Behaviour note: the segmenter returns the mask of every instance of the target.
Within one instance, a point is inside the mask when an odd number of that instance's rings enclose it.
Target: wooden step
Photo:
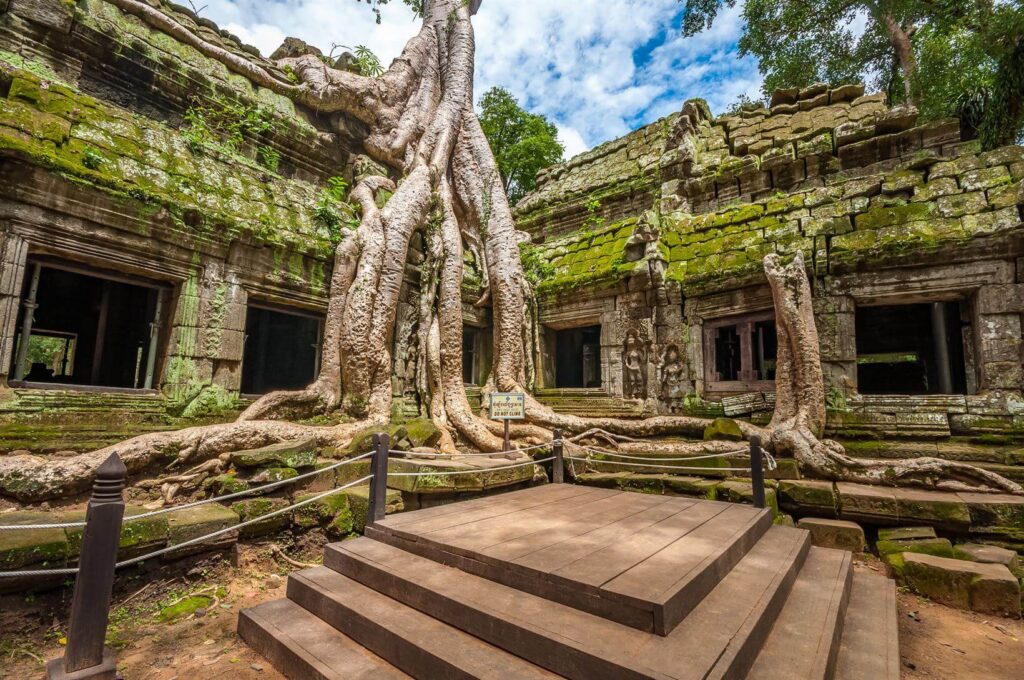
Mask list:
[[[398,680],[410,677],[357,643],[297,604],[288,600],[278,600],[262,604],[254,608],[242,610],[239,615],[238,632],[242,639],[286,677],[297,680]]]
[[[773,526],[721,581],[668,636],[654,635],[433,561],[366,537],[328,546],[324,564],[346,576],[422,612],[533,663],[570,678],[653,678],[671,680],[742,677],[749,669],[775,621],[809,549],[809,535],[805,531]]]
[[[319,567],[290,575],[288,586],[289,598],[381,657],[416,678],[474,678],[500,680],[545,680],[558,677],[543,669],[371,589],[326,567]]]
[[[748,676],[748,680],[774,680],[784,677],[791,680],[830,680],[834,675],[840,640],[850,594],[853,574],[851,552],[816,548],[811,549],[778,619]]]
[[[674,497],[645,495],[600,488],[551,485],[506,494],[503,501],[463,507],[461,512],[414,513],[392,517],[367,528],[367,536],[440,563],[645,631],[667,635],[732,569],[771,526],[770,512],[747,506]]]
[[[856,573],[853,577],[850,600],[846,615],[836,667],[835,680],[900,680],[897,610],[895,582],[877,574]]]

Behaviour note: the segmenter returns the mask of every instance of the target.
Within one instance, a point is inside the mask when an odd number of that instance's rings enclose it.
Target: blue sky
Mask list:
[[[721,112],[741,95],[758,96],[762,81],[753,58],[739,59],[736,44],[742,30],[742,2],[722,15],[711,30],[686,39],[679,32],[681,4],[676,0],[485,0],[475,20],[477,43],[477,96],[495,84],[510,90],[528,109],[545,115],[557,125],[569,157],[680,109],[686,98],[705,97],[714,111]],[[378,26],[366,4],[351,0],[211,0],[201,13],[268,54],[287,36],[299,37],[329,52],[332,44],[370,46],[387,65],[419,27],[407,8],[397,0],[383,9],[383,24]]]

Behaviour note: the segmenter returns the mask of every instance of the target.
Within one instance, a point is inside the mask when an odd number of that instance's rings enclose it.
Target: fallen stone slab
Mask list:
[[[800,514],[807,514],[819,516],[836,517],[837,499],[834,486],[831,482],[812,480],[779,480],[778,485],[778,495],[780,504],[784,509]]]
[[[899,519],[896,497],[892,488],[841,482],[835,484],[838,497],[839,517],[846,520],[885,524],[896,524]]]
[[[0,531],[0,571],[12,571],[30,567],[39,569],[50,568],[59,568],[65,566],[69,551],[68,541],[64,529],[51,529],[5,530]],[[0,525],[9,526],[47,524],[60,522],[59,518],[51,513],[35,511],[16,511],[0,514]]]
[[[802,518],[797,524],[797,528],[809,530],[813,546],[844,550],[852,552],[863,552],[866,545],[864,530],[856,523],[843,520],[839,520],[815,518]]]
[[[896,555],[908,552],[918,554],[923,554],[951,558],[958,557],[952,543],[946,538],[933,537],[933,538],[898,540],[880,540],[876,542],[876,548],[880,556],[885,557],[891,555]]]
[[[975,562],[993,564],[1002,564],[1012,571],[1019,569],[1019,558],[1016,552],[995,546],[972,543],[957,545],[957,549],[963,553],[966,557]]]
[[[1024,497],[1005,494],[968,493],[963,492],[956,494],[967,506],[972,526],[1024,526]]]
[[[958,494],[953,493],[903,488],[891,489],[897,505],[897,516],[900,522],[914,522],[958,530],[968,528],[971,523],[971,517],[967,504]]]
[[[288,500],[283,498],[252,498],[235,502],[231,506],[231,510],[238,515],[241,522],[246,522],[282,509],[289,506]],[[245,538],[251,538],[263,536],[277,532],[288,526],[290,519],[289,513],[282,513],[262,521],[256,522],[240,529],[240,537]]]
[[[230,463],[236,467],[245,468],[295,468],[310,467],[316,462],[317,454],[317,448],[315,438],[285,442],[261,448],[235,452],[231,454]]]
[[[322,498],[294,510],[292,514],[293,523],[301,529],[308,529],[320,525],[331,538],[341,538],[354,532],[354,522],[350,504],[350,497],[342,491]],[[294,502],[299,503],[321,494],[312,492],[297,496]]]
[[[897,527],[895,528],[886,528],[878,530],[878,541],[905,541],[927,539],[933,539],[937,537],[934,527]]]
[[[167,542],[169,530],[167,514],[147,517],[140,519],[131,519],[132,517],[148,513],[146,509],[139,506],[126,506],[125,515],[122,525],[117,559],[122,560],[133,558],[163,547]],[[64,529],[68,540],[69,556],[76,556],[80,554],[85,527],[73,527]],[[58,514],[61,522],[73,522],[85,520],[86,510],[82,510]]]
[[[902,582],[916,592],[940,603],[981,613],[1019,618],[1021,613],[1020,582],[1004,565],[978,563],[962,560],[910,553],[903,553]]]
[[[240,522],[239,516],[232,510],[216,503],[208,504],[168,513],[168,546],[175,546],[219,530],[235,526]],[[220,549],[230,545],[237,541],[237,532],[230,531],[198,544],[186,546],[165,555],[163,559],[172,560],[185,556]]]

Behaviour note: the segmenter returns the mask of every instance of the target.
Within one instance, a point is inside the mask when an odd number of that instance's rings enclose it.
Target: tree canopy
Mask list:
[[[480,101],[480,122],[494,154],[509,200],[513,205],[536,186],[536,175],[540,170],[563,160],[564,148],[557,138],[557,128],[544,117],[524,110],[514,96],[503,88],[494,87],[483,95]]]
[[[888,94],[891,101],[915,103],[926,120],[952,115],[961,117],[968,129],[976,130],[987,148],[1017,140],[1024,131],[1024,7],[1019,0],[747,0],[742,11],[746,26],[739,42],[741,54],[756,56],[765,79],[763,88],[766,95],[781,87],[806,86],[819,81],[833,85],[861,81]],[[683,32],[691,36],[711,27],[725,8],[734,6],[737,0],[679,0],[684,4]],[[853,30],[863,22],[863,33]]]

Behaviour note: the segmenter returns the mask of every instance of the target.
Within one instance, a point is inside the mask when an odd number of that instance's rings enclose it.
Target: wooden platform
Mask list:
[[[882,577],[853,577],[850,553],[810,547],[807,531],[773,526],[768,512],[747,506],[565,485],[550,485],[392,516],[368,529],[366,537],[327,546],[325,566],[291,575],[287,601],[270,603],[242,612],[238,629],[244,638],[291,678],[362,678],[368,664],[380,664],[380,678],[399,672],[418,678],[762,678],[898,678],[894,585]],[[301,615],[282,616],[285,606]]]

